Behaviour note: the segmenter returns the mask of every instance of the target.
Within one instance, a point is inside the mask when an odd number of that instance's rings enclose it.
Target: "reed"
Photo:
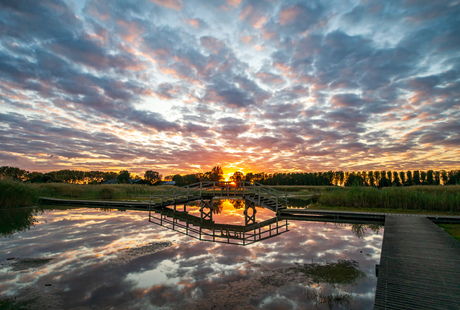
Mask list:
[[[39,196],[37,190],[31,186],[17,181],[9,180],[0,180],[0,208],[3,209],[15,208],[36,205]]]
[[[157,195],[172,189],[175,187],[171,186],[156,186],[123,184],[109,185],[84,185],[64,183],[46,183],[42,184],[33,184],[37,189],[40,196],[46,197],[61,198],[86,199],[101,199],[105,200],[118,199],[141,199],[146,200],[150,194]]]
[[[380,189],[365,187],[353,187],[346,190],[339,190],[322,193],[318,203],[323,205],[334,206],[341,206],[349,208],[361,209],[371,209],[373,208],[386,209],[417,210],[450,212],[455,213],[460,212],[460,186],[419,186],[415,187],[396,187]]]

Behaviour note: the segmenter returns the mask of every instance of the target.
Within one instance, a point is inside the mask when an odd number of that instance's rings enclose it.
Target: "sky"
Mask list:
[[[460,168],[460,1],[250,1],[236,0],[216,1],[154,0],[118,1],[5,0],[0,2],[0,166],[13,166],[32,171],[44,172],[63,169],[117,171],[124,169],[137,173],[152,169],[165,175],[211,171],[212,166],[221,165],[227,174],[237,170],[245,172],[310,172],[334,170],[353,171],[373,170],[456,169]]]

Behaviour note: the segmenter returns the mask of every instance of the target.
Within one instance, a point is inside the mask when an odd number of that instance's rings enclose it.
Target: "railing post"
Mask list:
[[[276,213],[278,213],[278,196],[276,196]]]
[[[245,183],[243,180],[243,198],[245,194]]]
[[[161,203],[163,206],[164,198],[164,193],[162,193],[161,199]]]
[[[215,182],[213,182],[213,196],[215,196]]]
[[[151,221],[151,195],[150,193],[149,200],[149,221]]]
[[[285,193],[285,206],[287,209],[288,206],[287,193]]]
[[[187,186],[187,201],[189,198],[189,186]]]
[[[229,196],[229,184],[227,181],[227,196]]]
[[[200,197],[202,194],[202,182],[200,182]]]
[[[258,203],[260,207],[260,190],[261,190],[259,185],[258,191],[259,189],[258,198]]]

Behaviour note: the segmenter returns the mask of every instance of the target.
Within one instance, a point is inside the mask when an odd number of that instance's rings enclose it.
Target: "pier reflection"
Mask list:
[[[166,207],[150,210],[149,215],[149,222],[178,232],[199,240],[213,242],[241,245],[246,246],[264,240],[278,236],[289,231],[289,224],[287,219],[283,219],[273,213],[273,216],[269,216],[265,210],[261,213],[262,222],[256,221],[256,215],[259,209],[253,203],[242,200],[203,201],[196,204],[184,205],[179,207],[175,206],[171,208]]]

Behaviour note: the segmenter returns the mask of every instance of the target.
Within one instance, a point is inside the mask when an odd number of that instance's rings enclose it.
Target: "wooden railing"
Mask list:
[[[287,194],[273,189],[265,185],[256,182],[252,183],[247,181],[237,181],[233,182],[223,181],[220,182],[204,181],[172,189],[159,195],[150,195],[150,205],[157,205],[174,204],[177,202],[193,200],[202,197],[238,197],[248,198],[253,202],[261,206],[265,204],[270,204],[278,211],[279,208],[287,208]]]

